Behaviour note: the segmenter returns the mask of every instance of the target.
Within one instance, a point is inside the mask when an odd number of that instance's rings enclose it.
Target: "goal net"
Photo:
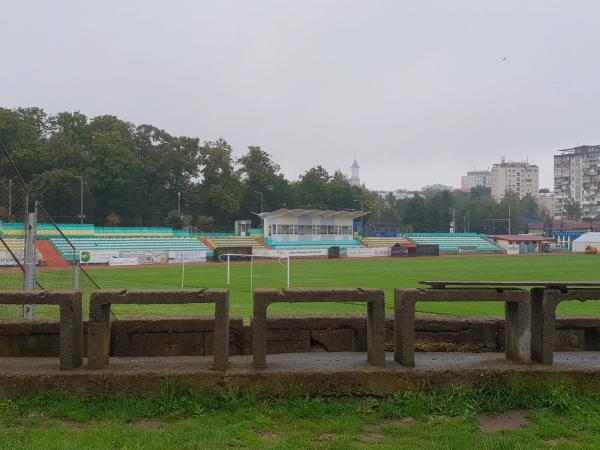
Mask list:
[[[291,287],[291,264],[290,257],[239,254],[232,253],[219,255],[219,260],[227,263],[226,279],[226,283],[229,288],[236,281],[231,267],[238,266],[238,262],[249,261],[249,290],[251,294],[255,287]],[[243,264],[243,266],[248,266],[248,264]]]

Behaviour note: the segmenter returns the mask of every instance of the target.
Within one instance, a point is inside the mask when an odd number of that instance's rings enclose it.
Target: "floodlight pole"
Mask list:
[[[80,179],[80,224],[83,224],[84,216],[83,217],[84,191],[83,180],[83,176],[75,176],[75,177]]]
[[[260,195],[261,202],[260,205],[260,212],[263,213],[264,211],[264,206],[263,208],[264,200],[263,193],[260,191],[256,191],[256,193]]]

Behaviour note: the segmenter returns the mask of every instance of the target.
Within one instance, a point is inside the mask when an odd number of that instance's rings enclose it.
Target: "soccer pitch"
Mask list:
[[[448,279],[453,280],[535,281],[544,280],[578,280],[582,281],[599,280],[600,256],[567,255],[497,256],[477,256],[422,258],[350,259],[312,261],[291,260],[291,287],[368,287],[385,289],[386,308],[390,314],[393,307],[393,289],[397,287],[418,287],[418,280]],[[182,266],[147,268],[89,269],[102,288],[180,288],[182,278]],[[246,321],[251,317],[252,301],[250,291],[250,264],[245,262],[231,264],[230,311],[232,315],[243,316]],[[492,302],[417,303],[418,312],[472,316],[495,316],[504,314],[502,305]],[[155,305],[134,306],[117,305],[113,308],[118,318],[137,316],[171,316],[212,314],[212,307],[208,305]],[[216,288],[227,288],[227,267],[225,263],[185,266],[184,286],[191,288],[211,287]],[[364,304],[306,303],[302,304],[275,304],[268,309],[271,314],[365,312]],[[286,266],[277,262],[263,262],[253,264],[253,287],[286,287]],[[564,302],[559,307],[558,313],[570,315],[596,315],[600,313],[600,304],[593,302],[584,303]]]

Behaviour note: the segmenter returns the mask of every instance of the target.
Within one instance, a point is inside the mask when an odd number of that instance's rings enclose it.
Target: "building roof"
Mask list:
[[[357,162],[356,158],[355,158],[353,163],[351,167],[352,168],[360,168],[359,164]]]
[[[274,218],[286,215],[293,216],[300,216],[304,215],[317,216],[330,217],[349,218],[354,219],[368,214],[368,212],[360,211],[350,211],[346,210],[336,211],[332,210],[302,209],[287,209],[283,208],[272,212],[254,213],[262,219]]]
[[[588,242],[600,242],[600,233],[594,232],[588,232],[573,240],[573,242],[583,243]]]
[[[536,242],[549,241],[553,239],[551,239],[540,236],[534,235],[525,235],[520,234],[516,235],[488,235],[488,237],[494,240],[512,241],[523,242]]]

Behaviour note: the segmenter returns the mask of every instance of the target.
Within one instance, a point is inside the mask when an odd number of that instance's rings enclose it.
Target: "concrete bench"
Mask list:
[[[60,330],[59,345],[59,358],[61,370],[70,370],[81,366],[83,361],[83,337],[82,314],[82,295],[80,291],[68,290],[70,291],[0,291],[0,304],[10,305],[52,305],[59,306],[60,312],[59,326]]]
[[[531,304],[529,292],[525,290],[512,288],[447,288],[442,286],[434,288],[408,289],[395,289],[394,320],[394,359],[402,365],[414,367],[415,363],[415,304],[420,301],[435,302],[492,301],[500,301],[505,303],[505,347],[507,359],[521,363],[530,362],[531,328],[530,320],[531,314]]]
[[[385,315],[384,292],[378,289],[344,288],[291,288],[282,290],[272,289],[255,289],[253,297],[253,314],[252,321],[253,343],[253,368],[258,369],[266,369],[267,341],[267,307],[274,303],[315,302],[362,302],[367,303],[367,357],[369,365],[378,366],[385,366],[384,336],[385,332]]]
[[[213,369],[223,371],[227,369],[229,356],[229,291],[225,289],[179,289],[177,290],[104,290],[92,293],[90,301],[90,314],[88,326],[88,369],[100,369],[106,367],[109,361],[110,341],[110,320],[112,304],[192,304],[215,303],[215,320],[213,362]]]
[[[531,355],[532,361],[544,364],[553,364],[553,353],[555,342],[556,316],[556,309],[559,303],[563,301],[577,301],[600,300],[600,288],[572,288],[565,286],[560,289],[552,288],[542,288],[540,287],[531,289],[532,315],[532,320],[531,331],[532,335],[531,348]]]

